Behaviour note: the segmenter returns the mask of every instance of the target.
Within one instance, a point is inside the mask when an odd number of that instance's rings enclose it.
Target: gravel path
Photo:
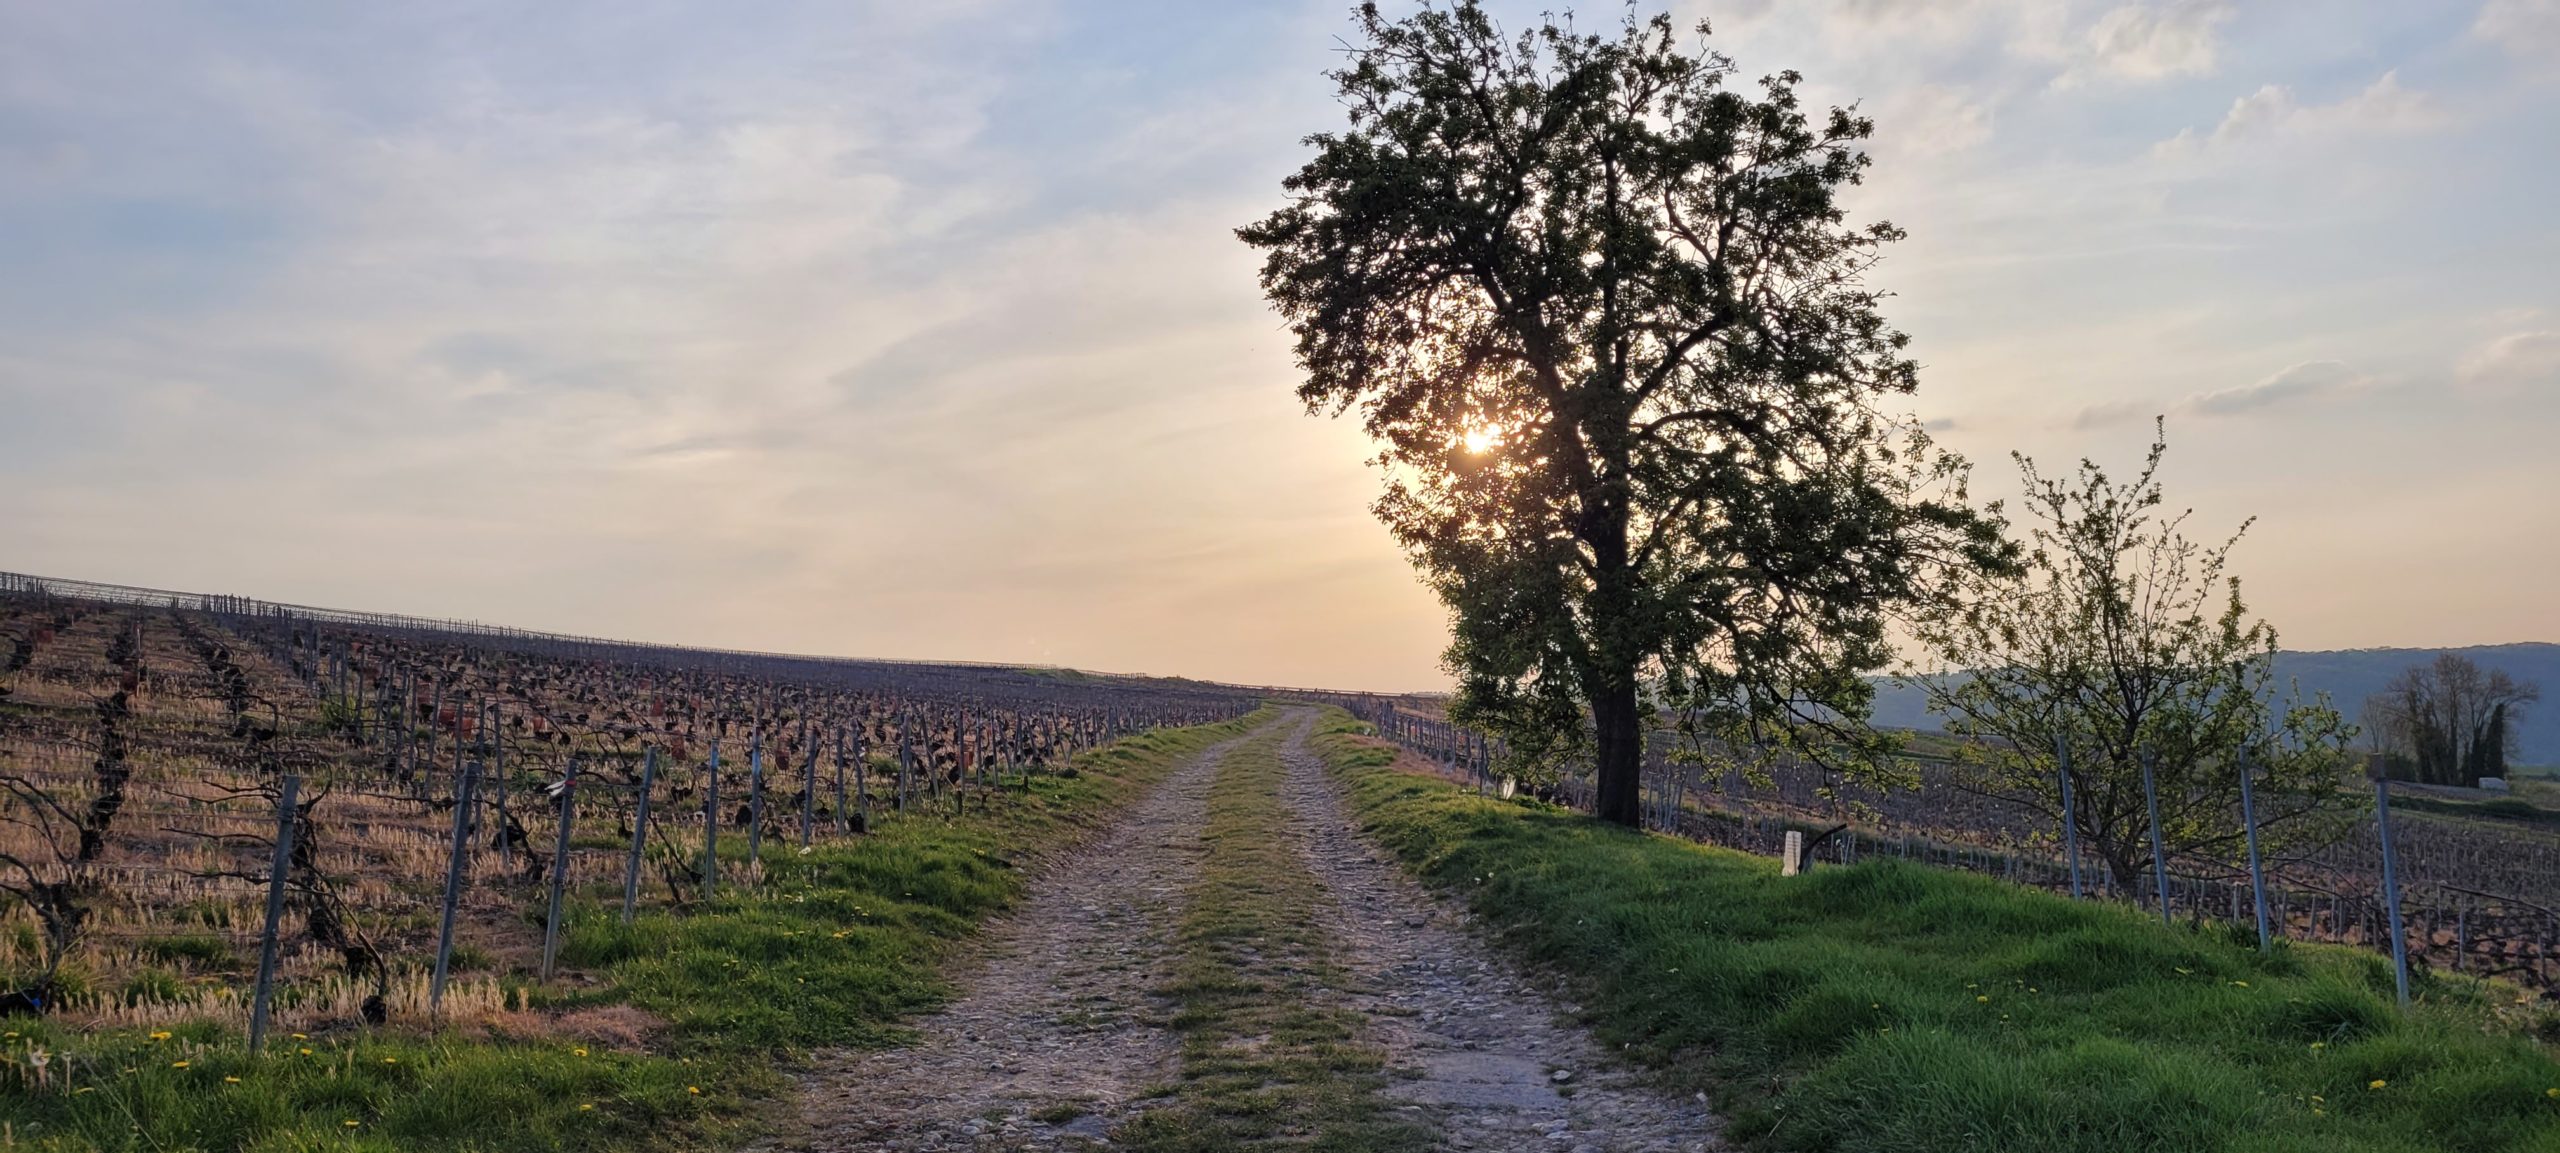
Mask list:
[[[1132,1115],[1142,1091],[1173,1079],[1178,1048],[1151,993],[1177,948],[1171,936],[1199,858],[1208,794],[1218,764],[1243,737],[1211,748],[1179,768],[1106,837],[1042,872],[1016,915],[989,927],[981,969],[962,980],[963,998],[917,1024],[922,1040],[914,1047],[840,1056],[843,1063],[806,1076],[801,1087],[803,1133],[780,1144],[792,1149],[917,1151],[1067,1149],[1100,1146],[1110,1128]]]
[[[1468,929],[1466,913],[1425,893],[1346,819],[1330,775],[1306,740],[1314,714],[1296,716],[1282,755],[1288,771],[1283,793],[1297,820],[1310,867],[1336,897],[1326,927],[1350,980],[1344,1002],[1368,1018],[1370,1040],[1387,1048],[1391,1067],[1411,1076],[1388,1091],[1428,1117],[1450,1148],[1585,1153],[1719,1149],[1717,1123],[1703,1101],[1665,1094],[1607,1059],[1586,1032],[1561,1020],[1561,1005],[1540,991]]]
[[[1152,991],[1162,984],[1179,947],[1173,935],[1201,857],[1208,796],[1220,762],[1247,736],[1208,749],[1175,772],[1106,837],[1043,873],[1016,915],[991,927],[962,999],[918,1024],[921,1042],[908,1048],[844,1056],[802,1079],[800,1131],[774,1145],[795,1150],[976,1151],[1104,1148],[1111,1130],[1151,1104],[1141,1094],[1178,1079],[1178,1044]],[[1325,765],[1306,742],[1316,714],[1301,708],[1283,717],[1287,829],[1331,897],[1322,915],[1344,986],[1328,994],[1366,1019],[1366,1041],[1383,1047],[1398,1079],[1387,1092],[1454,1149],[1572,1153],[1650,1153],[1722,1149],[1704,1102],[1665,1094],[1614,1063],[1539,990],[1470,930],[1465,912],[1422,891],[1348,822]]]

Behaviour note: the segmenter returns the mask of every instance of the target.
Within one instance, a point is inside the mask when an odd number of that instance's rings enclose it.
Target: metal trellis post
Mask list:
[[[258,966],[255,981],[248,1044],[250,1054],[260,1052],[267,1028],[278,949],[278,936],[291,857],[299,782],[298,774],[286,774],[280,780],[276,810],[277,828],[274,843]]]
[[[2164,842],[2156,783],[2156,751],[2145,749],[2141,755],[2142,778],[2149,820],[2149,838],[2153,867],[2156,903],[2164,925],[2170,923],[2170,908],[2165,859]]]
[[[439,1010],[448,975],[457,909],[464,878],[470,828],[470,807],[478,784],[479,764],[472,762],[463,766],[455,790],[454,821],[448,871],[442,901],[438,943],[431,973],[429,1007],[431,1014]]]
[[[2265,879],[2259,839],[2259,831],[2254,809],[2254,764],[2245,747],[2240,756],[2241,798],[2257,935],[2261,954],[2271,952],[2272,944]]]
[[[2070,753],[2067,737],[2057,736],[2055,741],[2062,807],[2061,822],[2070,881],[2071,896],[2079,900],[2084,894],[2076,831],[2076,822],[2070,764]]]
[[[557,833],[551,873],[540,976],[541,981],[550,981],[554,971],[575,813],[575,788],[579,764],[573,757],[565,768],[558,797]]]
[[[627,863],[620,922],[627,925],[632,921],[636,906],[642,862],[647,834],[658,749],[651,745],[645,750],[643,770],[635,803],[634,831]]]
[[[2378,775],[2375,781],[2377,800],[2377,829],[2381,845],[2383,897],[2386,907],[2398,1003],[2405,1008],[2410,1000],[2407,946],[2396,874],[2396,856],[2390,822],[2390,779]]]

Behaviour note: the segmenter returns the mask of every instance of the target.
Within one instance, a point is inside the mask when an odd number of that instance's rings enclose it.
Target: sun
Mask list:
[[[1490,450],[1500,443],[1499,431],[1489,426],[1475,426],[1463,432],[1462,441],[1465,448],[1470,453],[1481,454]]]

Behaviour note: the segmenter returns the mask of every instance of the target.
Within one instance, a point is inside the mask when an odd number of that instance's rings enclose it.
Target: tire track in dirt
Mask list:
[[[914,1047],[821,1057],[826,1067],[801,1078],[801,1132],[779,1146],[806,1150],[961,1151],[1081,1148],[1106,1144],[1103,1136],[1143,1108],[1142,1094],[1174,1076],[1178,1042],[1161,1024],[1164,1011],[1153,994],[1178,950],[1172,936],[1201,854],[1209,790],[1221,761],[1251,733],[1203,751],[1175,771],[1103,838],[1042,872],[1016,914],[995,923],[973,947],[984,955],[958,1001],[916,1024],[922,1039]]]
[[[1344,1001],[1367,1018],[1370,1040],[1387,1048],[1391,1066],[1409,1077],[1387,1091],[1438,1129],[1449,1148],[1564,1153],[1660,1153],[1722,1149],[1717,1121],[1704,1102],[1659,1090],[1616,1062],[1583,1030],[1564,1021],[1562,1007],[1470,930],[1465,912],[1424,892],[1347,820],[1333,778],[1307,740],[1316,716],[1310,710],[1283,721],[1293,726],[1281,754],[1288,770],[1283,795],[1296,816],[1310,866],[1334,896],[1327,927],[1348,978]]]

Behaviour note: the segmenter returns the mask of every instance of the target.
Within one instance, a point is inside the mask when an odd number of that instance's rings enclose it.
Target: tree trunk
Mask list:
[[[1590,694],[1596,735],[1596,815],[1607,821],[1631,827],[1642,826],[1640,799],[1644,744],[1639,715],[1636,684],[1632,676],[1608,678]]]
[[[2113,843],[2101,844],[2100,855],[2115,886],[2127,893],[2140,892],[2141,877],[2147,872],[2149,859],[2147,839],[2139,850],[2129,844]]]
[[[1640,577],[1632,561],[1629,543],[1627,427],[1631,411],[1602,422],[1598,489],[1583,494],[1581,503],[1591,519],[1580,533],[1591,548],[1594,573],[1591,594],[1584,607],[1592,630],[1592,664],[1586,668],[1584,686],[1593,715],[1596,750],[1596,815],[1603,820],[1633,828],[1642,828],[1641,782],[1644,742],[1639,706],[1638,669],[1642,659],[1633,620]]]

